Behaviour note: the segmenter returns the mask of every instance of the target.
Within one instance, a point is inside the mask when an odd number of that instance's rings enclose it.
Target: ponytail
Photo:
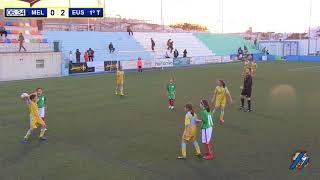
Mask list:
[[[185,106],[188,111],[190,112],[193,117],[194,115],[195,114],[193,109],[192,104],[186,104],[186,106]]]

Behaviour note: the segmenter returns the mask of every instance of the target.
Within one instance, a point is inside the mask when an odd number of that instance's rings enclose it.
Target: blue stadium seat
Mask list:
[[[137,42],[134,38],[123,32],[90,32],[68,31],[51,31],[44,33],[44,37],[50,42],[56,41],[60,41],[61,43],[63,54],[67,57],[70,50],[74,53],[78,48],[82,54],[81,58],[83,62],[83,54],[87,49],[92,48],[95,52],[94,61],[119,60],[119,61],[126,60],[135,60],[139,57],[146,60],[151,60],[152,58],[151,54],[145,51],[141,44]],[[110,54],[107,45],[112,42],[116,50],[115,54]],[[120,51],[127,51],[122,53],[116,53]]]
[[[11,43],[11,39],[5,39],[5,41],[3,42],[7,43]]]
[[[13,22],[9,21],[7,21],[6,24],[6,26],[13,26]]]

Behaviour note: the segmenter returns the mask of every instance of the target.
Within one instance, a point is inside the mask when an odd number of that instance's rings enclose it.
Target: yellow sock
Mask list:
[[[33,130],[29,129],[24,137],[26,139],[28,139],[30,136],[32,131]]]
[[[121,95],[125,94],[123,92],[123,87],[121,87],[120,90]]]
[[[42,128],[40,132],[40,137],[39,135],[40,138],[44,136],[46,130],[44,129],[46,128]]]
[[[194,141],[193,143],[196,150],[197,155],[198,154],[201,154],[200,148],[197,142],[198,141]]]
[[[186,143],[182,143],[181,146],[182,150],[181,148],[182,152],[182,156],[185,157],[186,157]]]

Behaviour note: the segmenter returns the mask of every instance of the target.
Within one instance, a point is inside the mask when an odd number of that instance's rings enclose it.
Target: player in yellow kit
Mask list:
[[[182,137],[181,147],[181,151],[182,155],[177,157],[179,158],[177,159],[181,159],[185,160],[186,158],[187,153],[186,150],[186,142],[189,141],[193,142],[194,148],[195,146],[196,154],[194,154],[198,157],[202,157],[201,153],[200,148],[196,139],[197,131],[197,115],[195,114],[191,104],[187,104],[185,107],[186,115],[185,114],[184,126],[185,126]]]
[[[253,62],[252,60],[251,67],[252,72],[251,73],[253,77],[256,73],[257,68],[257,64],[255,60]]]
[[[35,94],[31,94],[30,96],[23,97],[23,99],[27,102],[30,113],[30,127],[25,136],[23,140],[24,143],[27,143],[30,136],[33,130],[37,128],[37,125],[41,125],[41,129],[39,139],[42,140],[46,140],[48,139],[44,136],[46,129],[46,125],[42,118],[39,115],[37,103],[37,97]]]
[[[214,92],[212,100],[212,104],[214,105],[214,108],[212,112],[213,115],[213,117],[216,110],[219,109],[221,110],[220,117],[220,123],[224,124],[224,112],[226,104],[227,99],[226,97],[227,95],[231,104],[232,102],[232,98],[230,93],[223,80],[218,80],[217,82],[217,86]]]
[[[123,93],[124,85],[124,71],[123,71],[121,66],[119,66],[116,73],[116,88],[115,93],[117,96],[119,91],[120,91],[120,95],[123,96],[124,96],[124,91]]]

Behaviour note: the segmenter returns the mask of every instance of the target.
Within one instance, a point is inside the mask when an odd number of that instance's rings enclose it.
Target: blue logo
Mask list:
[[[291,160],[291,164],[289,168],[290,170],[299,169],[303,169],[309,166],[310,164],[310,158],[307,153],[306,151],[299,151],[301,150],[297,151],[293,154],[292,153]]]

